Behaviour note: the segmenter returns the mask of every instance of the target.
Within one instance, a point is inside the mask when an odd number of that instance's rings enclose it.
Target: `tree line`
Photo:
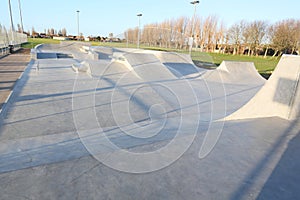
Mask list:
[[[34,27],[32,27],[31,31],[31,35],[29,30],[28,33],[29,34],[33,37],[50,37],[48,38],[55,36],[60,36],[65,37],[67,36],[67,32],[66,28],[64,28],[57,30],[53,28],[44,29],[44,32],[43,33],[39,33],[36,31]]]
[[[284,53],[289,54],[299,54],[300,46],[300,19],[287,19],[271,24],[266,21],[260,20],[249,21],[241,20],[228,27],[216,16],[212,15],[205,18],[196,18],[192,21],[187,17],[181,17],[164,21],[159,23],[146,24],[140,32],[141,36],[141,43],[148,46],[155,46],[167,48],[186,49],[188,48],[188,38],[193,36],[194,40],[193,47],[200,51],[237,54],[243,54],[255,56],[258,55],[268,56],[266,55],[279,56]],[[133,43],[137,42],[139,27],[130,28],[124,32],[125,39]]]

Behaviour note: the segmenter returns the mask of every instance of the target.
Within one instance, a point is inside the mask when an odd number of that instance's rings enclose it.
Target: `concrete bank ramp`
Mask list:
[[[95,60],[95,56],[93,55],[88,54],[87,52],[83,53],[83,47],[89,48],[90,44],[89,43],[79,42],[63,41],[59,44],[41,44],[34,48],[38,55],[39,53],[41,57],[37,59],[51,59],[55,58],[54,54],[57,58],[63,57],[61,58],[74,58],[78,60]],[[49,53],[53,54],[53,56],[46,55],[45,53]],[[66,54],[61,56],[60,55],[61,53]],[[96,55],[96,59],[98,59],[98,55]]]
[[[75,42],[65,41],[61,41],[59,47],[60,50],[71,51],[75,50],[76,51],[80,50],[82,47],[83,46],[91,46],[91,44],[90,43],[82,42]]]
[[[40,52],[36,53],[36,59],[57,59],[58,58],[57,53],[49,53],[43,52]]]
[[[198,67],[194,64],[190,56],[191,55],[172,52],[167,52],[150,50],[136,49],[116,48],[115,50],[119,53],[126,53],[147,54],[153,54],[160,62],[162,64],[175,76],[179,78],[194,76],[199,76],[199,73],[201,73],[206,70]]]
[[[82,46],[80,49],[80,51],[86,54],[88,54],[88,59],[93,60],[100,60],[98,59],[106,60],[110,60],[112,56],[113,52],[113,49],[108,47],[104,47],[98,46],[97,47],[91,46]]]
[[[42,44],[37,47],[38,50],[44,50],[59,51],[79,51],[82,47],[83,46],[90,46],[90,44],[89,43],[79,42],[61,41],[60,44]]]
[[[300,109],[300,88],[299,84],[300,70],[300,56],[283,55],[274,72],[270,78],[267,82],[257,94],[244,106],[236,112],[226,118],[226,119],[231,120],[235,120],[251,118],[258,118],[273,117],[275,116],[290,120],[293,120],[299,117]]]
[[[140,78],[143,83],[149,87],[155,92],[155,95],[160,95],[154,99],[162,102],[161,105],[167,104],[173,111],[177,112],[178,110],[182,111],[183,116],[189,113],[194,112],[195,108],[192,106],[197,104],[194,91],[188,81],[179,78],[175,76],[170,71],[165,65],[163,65],[155,55],[148,53],[129,53],[115,52],[113,58],[113,62],[116,61],[121,63],[129,69],[136,77]]]
[[[138,76],[145,81],[158,81],[165,80],[174,79],[178,78],[176,77],[168,70],[166,66],[163,65],[155,55],[147,53],[127,53],[117,52],[113,54],[113,59],[126,65],[129,69],[129,70],[133,70],[136,74]]]
[[[92,47],[93,51],[98,53],[99,55],[99,59],[110,59],[112,57],[113,53],[113,49],[109,47],[105,47],[100,46],[96,47]]]
[[[262,85],[264,84],[266,80],[258,73],[253,62],[245,62],[227,61],[223,61],[220,66],[216,69],[214,70],[208,71],[201,77],[204,79],[210,81],[216,81],[220,80],[224,83],[242,84],[251,85]]]
[[[194,65],[194,64],[190,56],[186,54],[182,54],[174,52],[167,52],[157,51],[153,51],[154,53],[162,63],[185,63],[189,64]]]
[[[201,72],[202,74],[205,70],[198,67],[194,64],[190,56],[191,55],[177,53],[173,52],[162,52],[156,51],[155,54],[162,63],[168,67],[168,68],[175,76],[180,77],[194,75],[198,76]]]

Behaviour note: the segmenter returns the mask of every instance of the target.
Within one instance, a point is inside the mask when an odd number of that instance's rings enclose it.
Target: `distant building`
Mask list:
[[[53,39],[56,40],[64,41],[67,40],[71,40],[67,37],[54,36]]]

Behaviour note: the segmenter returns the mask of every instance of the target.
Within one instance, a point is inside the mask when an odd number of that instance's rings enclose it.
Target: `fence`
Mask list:
[[[21,43],[22,44],[27,42],[27,35],[25,34],[19,33],[17,32],[7,31],[5,27],[1,27],[0,25],[0,56],[5,55],[9,53],[11,47],[12,48],[17,49],[21,47]]]

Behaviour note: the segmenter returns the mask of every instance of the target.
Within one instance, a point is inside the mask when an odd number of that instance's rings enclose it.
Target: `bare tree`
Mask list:
[[[220,23],[217,16],[212,15],[205,18],[195,18],[194,35],[196,47],[209,52],[215,52],[217,48],[219,53],[231,52],[234,54],[240,54],[248,51],[248,55],[258,55],[265,49],[265,58],[270,48],[275,50],[274,57],[278,52],[283,53],[292,53],[299,52],[300,40],[300,20],[285,20],[269,26],[265,21],[256,20],[251,22],[247,22],[243,20],[233,24],[228,30],[223,22]],[[159,23],[146,24],[143,29],[141,41],[150,46],[157,46],[170,48],[172,47],[181,49],[187,46],[188,37],[191,37],[192,24],[191,20],[185,16],[170,20],[165,20]],[[135,43],[137,40],[138,29],[136,28],[126,30],[124,35],[128,41]]]
[[[215,46],[218,50],[219,53],[224,53],[225,36],[225,32],[226,30],[223,20],[219,25],[216,32],[215,37]]]
[[[196,50],[199,46],[201,52],[202,51],[203,51],[204,46],[205,42],[205,38],[203,36],[203,21],[205,21],[201,18],[195,18],[194,21],[195,25],[194,29],[195,33],[195,37],[194,35],[196,46]]]
[[[131,43],[135,43],[137,42],[137,38],[138,32],[138,30],[139,32],[138,27],[137,27],[133,29],[129,29],[127,30],[125,35],[127,35],[127,38],[126,39]]]
[[[251,54],[254,55],[258,55],[258,50],[261,44],[266,33],[267,27],[267,23],[264,21],[253,21],[253,22],[249,24],[249,26],[247,30],[249,31],[249,53],[251,50]]]
[[[67,36],[67,32],[66,28],[64,28],[61,30],[62,36],[66,37]]]
[[[296,37],[297,39],[296,38],[297,42],[297,46],[296,44],[297,48],[296,47],[297,51],[296,49],[298,55],[300,55],[300,20],[297,20],[297,31],[298,29]]]
[[[203,42],[206,46],[206,51],[214,51],[215,47],[214,48],[215,42],[215,37],[217,29],[218,19],[216,16],[210,15],[212,16],[209,16],[205,19],[203,24],[202,39],[202,44]]]
[[[234,55],[239,53],[240,51],[242,39],[242,35],[246,26],[245,25],[246,22],[245,21],[241,21],[238,23],[236,23],[231,26],[228,31],[229,43],[233,45],[233,53]]]
[[[183,48],[185,41],[187,28],[188,22],[189,21],[187,17],[181,17],[177,19],[174,25],[175,27],[176,37],[177,45],[176,43],[176,48],[178,48],[178,46],[181,50]]]
[[[296,52],[299,46],[300,38],[300,20],[290,20],[290,27],[291,35],[290,33],[291,39],[291,54],[297,53]]]
[[[294,19],[287,19],[289,20],[284,20],[276,23],[274,26],[274,36],[272,39],[272,44],[276,51],[274,55],[272,56],[275,56],[280,51],[279,56],[284,53],[294,53],[297,48],[298,48],[299,38],[299,22]]]
[[[271,46],[272,48],[272,44],[271,44],[274,37],[274,27],[273,25],[269,25],[266,30],[265,41],[265,49],[264,58],[266,58],[268,54],[268,52],[270,48]]]
[[[35,31],[35,29],[36,28],[32,27],[31,35],[34,37],[35,37],[39,34]]]
[[[55,31],[54,28],[51,28],[50,30],[50,34],[51,36],[55,35]]]

